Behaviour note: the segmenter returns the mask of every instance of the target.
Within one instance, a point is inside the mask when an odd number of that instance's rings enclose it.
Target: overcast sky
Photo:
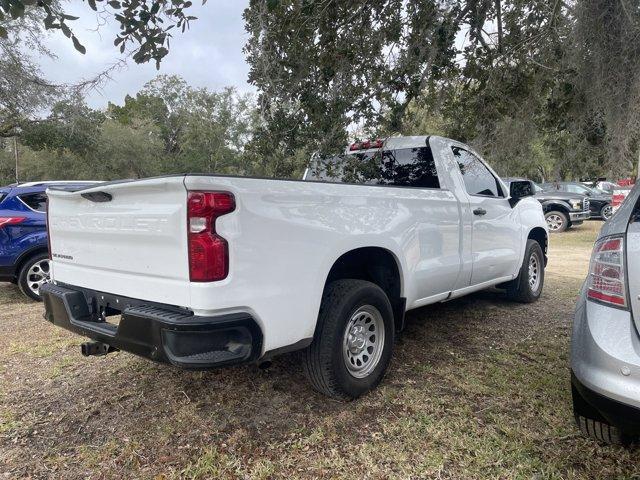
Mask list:
[[[230,1],[210,0],[203,6],[196,0],[189,14],[199,17],[184,34],[176,32],[171,41],[170,52],[157,72],[154,63],[139,65],[130,60],[126,69],[112,73],[113,80],[106,83],[99,92],[92,92],[87,100],[91,107],[105,107],[108,101],[121,104],[126,94],[135,94],[147,82],[159,74],[170,74],[181,75],[190,85],[218,90],[226,86],[234,86],[241,92],[251,91],[252,87],[247,82],[248,67],[242,49],[247,38],[242,17],[243,11],[248,4],[248,0],[234,0]],[[55,60],[41,59],[41,66],[46,78],[57,82],[74,83],[85,78],[91,78],[118,60],[120,51],[112,45],[119,27],[115,21],[100,27],[99,31],[95,31],[98,21],[95,13],[83,2],[73,1],[64,4],[67,13],[81,17],[78,21],[70,22],[75,34],[87,49],[86,56],[77,52],[70,41],[59,30],[49,35],[47,43],[58,56]]]

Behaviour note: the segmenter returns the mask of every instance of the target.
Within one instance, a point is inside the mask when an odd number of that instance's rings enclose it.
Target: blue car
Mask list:
[[[0,281],[16,283],[24,294],[34,300],[40,300],[39,289],[41,285],[49,280],[49,261],[46,222],[46,188],[52,187],[75,190],[97,182],[65,182],[35,182],[15,184],[0,188]]]

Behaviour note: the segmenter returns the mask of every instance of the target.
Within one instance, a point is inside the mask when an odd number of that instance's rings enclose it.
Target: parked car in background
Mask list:
[[[579,225],[591,217],[589,198],[583,195],[560,191],[545,191],[541,186],[530,180],[519,178],[502,178],[508,184],[515,181],[526,181],[530,182],[534,191],[534,197],[541,203],[549,231],[552,233],[560,233],[573,226]]]
[[[612,211],[615,215],[616,212],[626,199],[633,187],[629,186],[620,186],[616,185],[613,191],[612,198]]]
[[[42,284],[50,279],[50,268],[46,224],[46,210],[47,198],[45,192],[47,187],[55,185],[59,188],[73,189],[92,185],[97,182],[59,182],[35,182],[15,184],[0,188],[0,280],[16,283],[25,295],[35,300],[40,300],[39,290]]]
[[[614,217],[603,226],[593,249],[588,276],[583,286],[576,309],[573,327],[571,349],[572,389],[574,415],[578,425],[584,434],[606,443],[628,443],[640,436],[640,211],[640,187],[635,186]]]
[[[316,161],[300,181],[208,175],[177,175],[101,185],[73,192],[48,189],[53,282],[42,286],[47,321],[95,341],[83,344],[84,355],[106,354],[115,348],[184,368],[206,368],[267,360],[278,354],[299,349],[310,382],[319,392],[341,399],[355,398],[375,387],[384,376],[392,354],[395,333],[403,328],[405,311],[451,299],[497,285],[515,302],[536,302],[543,289],[547,244],[546,220],[528,182],[514,182],[508,188],[470,147],[446,138],[421,136],[392,138],[352,145],[347,153]]]
[[[551,182],[540,185],[544,191],[560,191],[583,195],[589,197],[589,201],[591,214],[591,218],[601,218],[606,221],[613,215],[612,202],[612,195],[595,187],[589,187],[579,182]]]

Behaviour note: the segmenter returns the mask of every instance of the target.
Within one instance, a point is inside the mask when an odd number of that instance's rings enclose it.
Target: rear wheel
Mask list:
[[[613,213],[613,209],[611,205],[607,204],[608,205],[603,206],[600,212],[600,215],[604,221],[608,220],[612,217]]]
[[[383,377],[391,360],[394,337],[394,328],[392,308],[387,295],[376,285],[370,282],[359,280],[338,280],[329,284],[324,292],[313,342],[304,352],[304,367],[310,382],[317,391],[334,398],[346,400],[356,398],[376,387]]]
[[[631,442],[632,438],[624,434],[616,427],[606,423],[602,417],[589,406],[581,396],[572,384],[573,413],[576,423],[582,434],[604,444],[613,445],[625,445]],[[598,417],[598,419],[592,418],[593,417]]]
[[[506,285],[506,289],[508,297],[516,301],[524,303],[531,303],[537,301],[541,294],[544,283],[544,255],[540,245],[536,240],[529,239],[527,241],[524,259],[518,277]]]
[[[41,297],[39,291],[41,286],[50,281],[50,261],[47,253],[40,253],[31,257],[23,264],[18,277],[18,285],[23,294],[32,299],[37,301],[41,301]]]
[[[549,231],[552,233],[559,233],[563,232],[567,229],[569,225],[569,221],[568,217],[564,212],[558,211],[550,211],[545,214],[545,217]]]

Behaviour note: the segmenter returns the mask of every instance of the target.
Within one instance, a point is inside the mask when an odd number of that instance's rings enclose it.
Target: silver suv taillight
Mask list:
[[[592,254],[587,282],[587,298],[594,301],[623,308],[628,308],[627,288],[626,283],[625,260],[624,237],[620,236],[609,236],[596,241]]]

